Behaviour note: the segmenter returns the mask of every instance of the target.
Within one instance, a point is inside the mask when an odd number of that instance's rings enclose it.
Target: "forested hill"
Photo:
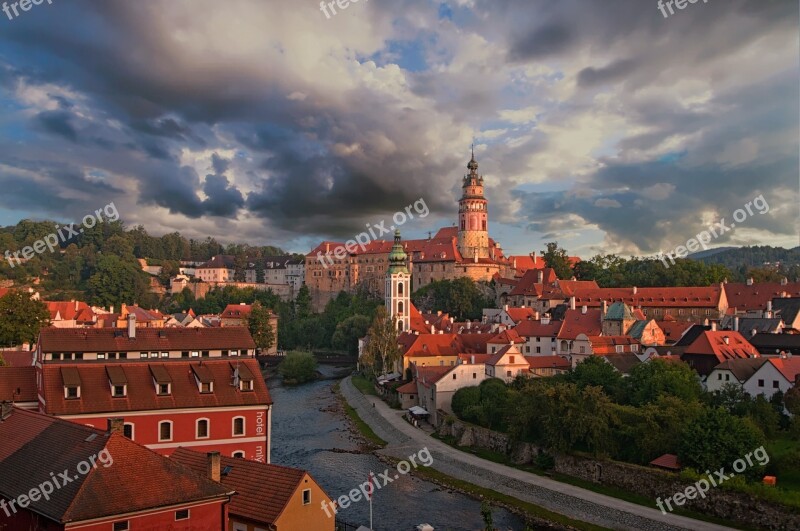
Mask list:
[[[702,254],[692,255],[688,257],[709,264],[720,264],[734,271],[743,267],[748,268],[775,267],[779,264],[786,269],[800,265],[800,246],[792,249],[786,249],[781,247],[761,246],[751,246],[753,247],[729,248],[713,254],[709,251]]]

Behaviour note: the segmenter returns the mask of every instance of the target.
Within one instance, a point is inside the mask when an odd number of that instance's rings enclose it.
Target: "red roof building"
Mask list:
[[[0,480],[1,520],[12,529],[35,529],[62,530],[78,528],[90,531],[107,531],[113,529],[191,529],[201,531],[216,531],[227,527],[226,506],[234,492],[202,475],[133,442],[119,433],[119,422],[108,419],[109,432],[35,413],[3,406],[0,416]],[[60,475],[63,470],[70,481]]]
[[[124,417],[125,434],[135,441],[168,456],[180,445],[202,451],[218,450],[228,455],[269,462],[271,431],[271,399],[258,363],[254,358],[254,344],[247,329],[241,327],[184,329],[180,328],[140,329],[131,326],[127,330],[111,329],[42,329],[37,347],[37,371],[39,411],[100,428],[108,417]]]
[[[5,366],[16,367],[32,367],[34,364],[34,351],[0,351],[0,356],[5,362]]]
[[[756,283],[751,280],[745,283],[724,283],[724,288],[729,308],[740,314],[752,311],[766,311],[768,302],[775,298],[800,297],[800,282],[764,282]]]
[[[32,366],[26,367],[15,367],[5,366],[0,368],[0,402],[7,402],[24,409],[34,410],[38,410],[38,395],[36,383],[36,368]]]
[[[703,377],[707,376],[718,365],[727,360],[735,359],[754,358],[760,357],[760,353],[739,332],[733,331],[703,331],[684,351],[680,358],[692,367]]]

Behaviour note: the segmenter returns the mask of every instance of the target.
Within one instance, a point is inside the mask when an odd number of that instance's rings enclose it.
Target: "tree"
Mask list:
[[[278,371],[283,378],[285,383],[290,384],[301,384],[315,379],[317,371],[317,362],[315,357],[310,352],[290,351],[278,367]]]
[[[468,422],[473,421],[467,417],[466,412],[472,408],[480,404],[480,389],[476,386],[459,388],[453,395],[451,405],[453,412],[457,417]]]
[[[566,250],[559,247],[557,242],[551,242],[546,244],[546,250],[542,252],[542,257],[547,267],[552,268],[559,279],[570,279],[573,275],[568,254]]]
[[[358,351],[358,340],[366,335],[369,329],[371,321],[369,317],[365,315],[357,314],[346,318],[337,325],[331,340],[331,345],[335,348],[345,350],[351,355],[357,355]]]
[[[702,392],[702,388],[693,369],[682,363],[673,363],[659,359],[655,359],[646,363],[640,364],[633,369],[626,381],[630,403],[637,406],[654,402],[662,395],[671,395],[688,401],[698,399]]]
[[[708,408],[697,418],[686,424],[681,437],[678,441],[678,455],[682,463],[698,471],[711,470],[718,470],[724,467],[729,470],[733,462],[764,445],[764,435],[749,420],[737,418],[718,406],[717,408]],[[753,466],[744,471],[748,476],[757,477],[761,470]]]
[[[454,318],[473,319],[480,319],[484,308],[490,308],[495,306],[494,298],[488,294],[490,290],[486,283],[477,283],[466,277],[453,280],[434,281],[422,287],[413,294],[412,301],[422,311],[433,311],[446,309]]]
[[[309,289],[307,285],[303,284],[299,290],[295,300],[296,316],[300,319],[304,319],[310,316],[312,312],[312,301]]]
[[[30,294],[15,290],[11,290],[7,294],[0,298],[0,346],[17,346],[27,342],[32,343],[37,340],[41,328],[50,325],[50,316],[49,312],[44,304],[31,298]]]
[[[369,359],[373,359],[375,362],[371,368],[374,374],[388,373],[394,371],[396,363],[400,356],[400,351],[397,340],[397,329],[396,320],[390,317],[384,306],[377,308],[377,312],[368,333],[368,338],[365,350],[368,354]],[[380,360],[380,364],[376,363]]]
[[[613,366],[597,355],[586,359],[577,365],[573,371],[568,375],[567,380],[578,385],[582,389],[588,386],[600,386],[606,394],[612,397],[617,396],[622,384],[622,377],[619,372],[615,370]]]
[[[275,342],[275,332],[271,323],[273,316],[272,310],[262,306],[260,302],[255,302],[252,306],[251,312],[248,318],[248,328],[256,345],[260,350],[265,351],[271,349]]]
[[[89,279],[87,284],[90,301],[94,304],[102,306],[120,305],[122,303],[134,303],[140,300],[147,292],[148,286],[145,274],[134,263],[124,261],[115,255],[104,255],[99,258],[95,272]]]

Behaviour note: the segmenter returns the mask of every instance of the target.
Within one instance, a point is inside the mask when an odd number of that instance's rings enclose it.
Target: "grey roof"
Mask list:
[[[763,355],[775,355],[781,351],[791,352],[794,355],[800,355],[800,335],[796,334],[784,334],[762,333],[758,333],[747,340]]]
[[[744,337],[748,339],[754,335],[753,330],[757,333],[776,333],[780,330],[780,326],[782,322],[782,318],[764,318],[740,317],[738,330]],[[730,315],[725,315],[720,324],[722,329],[729,330],[733,330],[734,326],[735,317]]]
[[[610,305],[603,320],[611,320],[618,321],[634,319],[631,309],[626,303],[617,301]]]
[[[788,325],[795,322],[800,311],[800,298],[772,298],[772,307],[776,316],[782,318],[784,322]]]
[[[753,375],[768,359],[762,357],[760,358],[752,358],[734,359],[728,360],[716,366],[713,370],[729,370],[739,382],[743,383]]]
[[[649,321],[645,320],[639,320],[634,323],[628,331],[626,335],[628,335],[636,339],[641,339],[643,333],[646,326]]]
[[[676,342],[674,346],[688,346],[692,344],[696,339],[706,331],[711,330],[710,326],[701,325],[695,324],[684,332],[683,336]]]
[[[604,359],[608,362],[619,372],[624,375],[628,375],[633,368],[642,363],[634,353],[616,353],[603,356]]]

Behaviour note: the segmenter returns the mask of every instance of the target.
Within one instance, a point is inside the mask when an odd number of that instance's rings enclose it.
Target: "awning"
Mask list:
[[[387,382],[396,380],[400,379],[401,375],[400,373],[396,372],[392,372],[392,373],[381,375],[377,378],[379,384],[382,384]]]
[[[430,414],[423,408],[419,406],[414,406],[408,409],[408,410],[411,414],[419,416],[425,416]]]

